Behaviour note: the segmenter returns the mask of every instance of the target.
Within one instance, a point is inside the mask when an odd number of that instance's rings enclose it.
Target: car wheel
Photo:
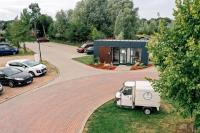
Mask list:
[[[16,55],[16,52],[13,52],[13,55]]]
[[[144,114],[149,115],[151,114],[151,109],[149,108],[145,108],[144,110]]]
[[[9,84],[8,82],[9,87],[13,88],[14,86],[14,85],[13,81],[9,81]]]
[[[35,76],[34,72],[30,71],[32,72],[29,72],[34,78]]]

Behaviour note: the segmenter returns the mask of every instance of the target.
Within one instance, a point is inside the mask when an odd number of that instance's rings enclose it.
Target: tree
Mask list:
[[[8,25],[7,29],[6,36],[10,42],[19,48],[20,47],[20,43],[23,43],[23,46],[24,52],[28,52],[26,50],[25,42],[30,40],[31,38],[31,33],[29,25],[26,25],[23,21],[19,20],[16,20],[14,21]]]
[[[40,32],[40,36],[44,36],[47,37],[49,27],[53,22],[53,20],[50,16],[43,14],[40,16],[39,16],[37,24],[37,27],[41,33]]]
[[[65,36],[66,30],[67,29],[69,25],[68,21],[67,14],[65,11],[61,10],[62,11],[57,12],[56,16],[56,20],[54,26],[56,34],[56,36],[54,36],[63,40],[66,39],[66,34]]]
[[[87,26],[81,23],[77,22],[78,23],[70,23],[70,25],[66,30],[65,34],[67,39],[72,42],[83,42],[88,40],[89,39],[89,35],[91,31],[90,32],[90,27]]]
[[[29,5],[30,13],[29,11],[31,18],[30,19],[30,23],[32,28],[35,33],[36,37],[37,35],[38,30],[37,32],[38,29],[37,28],[37,23],[39,19],[39,18],[41,15],[40,10],[41,10],[38,4],[36,3],[32,3]]]
[[[134,39],[135,37],[135,36],[137,29],[137,9],[134,9],[133,4],[133,2],[129,0],[125,0],[121,2],[121,9],[116,19],[115,23],[115,27],[114,34],[116,38],[119,34],[124,33],[124,37],[122,38],[127,39]]]
[[[159,33],[154,36],[151,40],[148,47],[151,54],[152,52],[152,60],[154,64],[158,66],[160,73],[160,79],[154,82],[154,88],[161,93],[162,97],[170,99],[173,103],[179,112],[184,116],[189,116],[193,117],[200,113],[200,57],[199,53],[200,49],[200,22],[200,0],[176,0],[176,8],[177,8],[174,12],[175,20],[172,28],[167,27],[162,21],[160,24]]]
[[[93,26],[91,34],[91,38],[93,41],[99,39],[104,39],[105,37],[105,35],[100,31],[99,31],[94,27]]]
[[[109,11],[107,6],[108,4],[108,0],[86,0],[86,10],[87,24],[92,27],[96,27],[97,30],[104,33],[107,36],[112,36],[112,29],[110,28],[111,24],[110,16],[109,15]]]

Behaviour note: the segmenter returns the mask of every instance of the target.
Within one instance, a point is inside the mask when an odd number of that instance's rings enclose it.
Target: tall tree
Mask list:
[[[66,39],[66,33],[65,35],[66,31],[66,30],[69,26],[67,15],[68,14],[64,11],[62,10],[58,12],[57,12],[56,16],[56,20],[54,26],[56,34],[56,37],[62,39]]]
[[[119,34],[124,35],[123,39],[134,39],[137,31],[137,24],[138,20],[137,11],[139,9],[134,9],[134,6],[132,1],[130,0],[124,0],[120,2],[121,8],[121,9],[116,19],[115,23],[115,27],[114,34],[116,38]]]
[[[149,51],[152,53],[153,57],[152,59],[155,65],[157,65],[160,71],[160,79],[156,81],[154,85],[156,89],[160,92],[162,96],[171,100],[172,100],[178,111],[184,116],[188,115],[192,117],[200,113],[200,58],[199,54],[200,48],[200,22],[199,24],[200,18],[200,0],[176,0],[176,9],[174,12],[175,20],[172,28],[165,27],[165,24],[161,23],[160,29],[159,33],[154,36],[149,44]]]
[[[29,6],[30,12],[29,12],[31,16],[30,21],[30,23],[32,27],[36,33],[35,32],[36,36],[38,31],[36,30],[38,30],[37,27],[37,23],[39,19],[39,18],[41,15],[40,10],[41,10],[38,4],[36,3],[31,3]]]
[[[37,23],[37,27],[39,30],[41,35],[39,36],[43,36],[47,37],[48,31],[49,26],[53,23],[53,20],[50,16],[43,14],[40,16],[39,17]]]
[[[6,36],[10,42],[19,48],[20,47],[20,43],[23,43],[23,47],[25,53],[26,51],[27,53],[25,43],[26,41],[30,41],[31,37],[32,37],[31,34],[30,26],[28,25],[26,25],[26,23],[20,20],[16,20],[14,21],[8,25],[7,30],[6,28],[7,33],[6,31]]]

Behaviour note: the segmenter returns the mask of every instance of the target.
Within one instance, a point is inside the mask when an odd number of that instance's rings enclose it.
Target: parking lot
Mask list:
[[[15,97],[24,93],[38,88],[54,80],[58,75],[56,68],[52,65],[48,63],[47,62],[48,72],[46,75],[38,77],[35,77],[32,83],[31,84],[18,87],[11,88],[7,86],[4,86],[5,90],[3,94],[0,97],[0,103],[7,101],[7,100]],[[19,59],[27,59],[34,60],[34,56],[2,56],[4,57],[0,57],[0,67],[4,67],[7,61]]]

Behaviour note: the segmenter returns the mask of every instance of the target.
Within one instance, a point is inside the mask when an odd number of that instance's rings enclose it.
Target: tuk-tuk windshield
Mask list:
[[[123,90],[124,90],[125,86],[123,86],[120,90],[121,93]]]

